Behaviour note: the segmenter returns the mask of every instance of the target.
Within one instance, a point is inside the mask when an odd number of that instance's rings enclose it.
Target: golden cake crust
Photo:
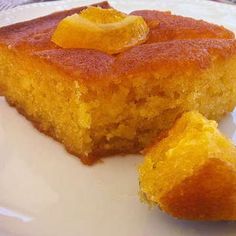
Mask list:
[[[58,12],[42,17],[38,18],[28,21],[7,26],[0,29],[0,44],[5,45],[9,47],[17,49],[21,49],[25,51],[30,51],[45,50],[49,49],[58,48],[51,40],[52,35],[56,27],[61,20],[66,17],[73,14],[81,12],[86,6],[83,7],[75,8],[74,9]],[[105,1],[94,5],[94,6],[98,6],[104,8],[110,8],[109,3]]]
[[[4,27],[0,29],[0,46],[15,50],[20,50],[28,55],[40,58],[66,72],[83,82],[103,79],[122,78],[124,74],[129,75],[156,70],[166,72],[189,70],[206,68],[210,65],[212,60],[218,57],[229,57],[236,53],[236,42],[233,33],[222,27],[202,21],[198,21],[190,18],[172,15],[166,12],[152,11],[138,11],[130,13],[143,16],[150,28],[149,40],[143,45],[133,47],[132,49],[113,56],[107,54],[99,51],[87,49],[62,49],[57,46],[51,41],[51,37],[59,21],[67,16],[82,11],[85,7],[81,7],[70,10],[56,13],[30,21]],[[106,1],[95,5],[104,8],[110,7]],[[186,41],[186,39],[194,39],[191,41]]]
[[[215,158],[211,158],[202,166],[199,169],[193,176],[186,178],[183,182],[176,186],[162,197],[161,201],[165,211],[174,216],[180,218],[185,218],[193,220],[231,220],[236,218],[236,206],[235,208],[236,200],[235,196],[236,188],[236,175],[235,168],[230,164]]]
[[[203,21],[181,16],[176,16],[166,12],[153,11],[149,10],[143,11],[135,11],[130,14],[142,16],[148,24],[150,28],[149,39],[146,43],[152,43],[180,39],[207,38],[223,38],[227,39],[234,38],[234,34],[230,31],[221,26],[214,25]],[[5,44],[14,48],[22,48],[25,50],[44,50],[52,48],[58,48],[55,44],[51,42],[51,37],[58,23],[65,17],[80,12],[87,7],[80,7],[69,10],[59,12],[28,21],[0,28],[0,43]],[[104,8],[108,8],[112,7],[106,1],[93,5]]]
[[[185,17],[173,15],[169,12],[162,12],[154,10],[143,10],[139,11],[135,11],[130,14],[142,16],[145,20],[150,28],[151,28],[149,38],[147,42],[148,43],[167,41],[177,39],[184,39],[205,38],[234,38],[234,34],[230,31],[221,26],[216,25],[214,24],[210,24],[202,20],[193,19],[189,17]]]
[[[118,56],[116,60],[116,68],[119,74],[134,74],[143,72],[148,71],[158,71],[158,73],[164,72],[167,73],[175,72],[176,73],[181,72],[187,73],[190,69],[190,71],[195,70],[204,69],[210,66],[212,62],[218,58],[227,58],[236,54],[236,40],[214,39],[194,39],[192,40],[177,40],[159,43],[155,43],[146,45],[142,45],[135,47],[128,51]]]
[[[89,80],[93,80],[104,79],[111,75],[111,71],[115,60],[115,57],[109,55],[102,52],[89,49],[52,49],[50,50],[38,51],[33,53],[32,55],[40,58],[66,72],[73,76],[76,79],[78,79],[78,74],[80,79]]]
[[[209,67],[213,61],[219,58],[225,59],[236,54],[236,40],[232,39],[228,40],[222,39],[196,39],[192,40],[177,40],[166,42],[140,45],[129,50],[114,57],[99,51],[84,49],[56,49],[34,52],[33,54],[61,69],[70,74],[76,79],[78,74],[80,75],[80,79],[84,78],[84,81],[105,80],[114,78],[118,79],[128,75],[133,75],[141,73],[148,73],[158,71],[158,73],[175,73],[182,72],[187,73],[188,71],[205,69]]]

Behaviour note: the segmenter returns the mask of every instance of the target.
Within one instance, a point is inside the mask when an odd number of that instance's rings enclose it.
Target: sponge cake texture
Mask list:
[[[163,210],[174,217],[191,220],[211,220],[215,221],[224,220],[236,220],[236,149],[233,143],[221,134],[217,129],[217,123],[214,121],[209,121],[197,112],[193,111],[184,114],[179,118],[171,129],[161,138],[157,138],[156,142],[150,147],[146,149],[145,160],[139,169],[140,183],[140,189],[143,200],[152,205],[157,205]]]
[[[80,12],[84,7],[71,10],[57,13],[33,20],[4,27],[0,29],[0,91],[10,104],[14,106],[31,121],[40,130],[64,144],[68,151],[80,157],[84,163],[90,164],[101,157],[116,154],[138,153],[158,134],[172,125],[176,118],[186,111],[197,110],[209,118],[218,120],[226,113],[232,110],[236,103],[236,43],[233,33],[222,27],[207,23],[179,16],[174,27],[170,26],[171,19],[178,17],[167,13],[152,11],[139,12],[150,26],[150,37],[148,42],[116,55],[109,55],[100,51],[88,49],[61,49],[51,42],[51,36],[59,21],[68,15]],[[96,5],[105,8],[110,7],[108,3],[104,2]]]

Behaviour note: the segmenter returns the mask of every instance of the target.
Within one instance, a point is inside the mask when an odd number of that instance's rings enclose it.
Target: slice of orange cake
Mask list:
[[[14,106],[24,115],[35,124],[38,129],[64,144],[68,151],[80,157],[84,163],[90,164],[100,157],[115,154],[137,153],[160,132],[170,127],[176,118],[185,111],[194,109],[199,111],[209,118],[218,120],[227,112],[231,111],[236,103],[236,43],[233,33],[223,27],[179,16],[177,21],[175,15],[153,11],[146,12],[135,18],[133,14],[129,15],[121,14],[121,21],[114,22],[114,18],[98,19],[96,15],[88,16],[84,20],[77,16],[65,19],[67,29],[65,33],[66,37],[72,26],[75,30],[84,26],[80,23],[86,19],[86,30],[92,34],[97,30],[102,46],[96,49],[99,45],[90,38],[85,43],[94,43],[92,48],[65,48],[54,43],[59,41],[52,37],[65,17],[80,13],[85,7],[53,14],[33,20],[4,27],[0,29],[0,91],[10,104]],[[113,37],[120,37],[125,50],[114,50],[114,47],[106,53],[102,51]],[[137,27],[141,25],[148,25],[148,31],[140,26],[140,30],[146,38],[146,43],[143,37],[137,40],[138,34],[133,35],[127,26]],[[107,2],[95,5],[105,9],[110,8]],[[132,44],[125,45],[125,32],[129,32],[128,39]],[[106,30],[120,33],[109,35]],[[170,27],[172,18],[175,23],[175,27]],[[139,19],[140,23],[136,24],[132,20]],[[107,35],[106,40],[102,40],[102,35]],[[76,39],[70,34],[72,39]]]
[[[196,220],[236,220],[236,149],[233,143],[221,134],[217,128],[217,122],[208,120],[198,112],[192,111],[184,114],[178,119],[173,127],[165,134],[163,139],[158,138],[156,143],[146,150],[145,159],[139,170],[141,195],[144,201],[152,205],[158,205],[161,209],[175,217],[183,219]]]

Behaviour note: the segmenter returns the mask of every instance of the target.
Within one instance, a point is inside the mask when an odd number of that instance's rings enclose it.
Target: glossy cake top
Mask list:
[[[56,28],[59,22],[64,18],[70,15],[80,12],[87,7],[82,7],[73,9],[59,12],[35,19],[28,21],[4,27],[0,29],[0,43],[3,43],[15,48],[22,48],[25,50],[37,51],[38,50],[45,50],[53,48],[58,48],[51,40],[52,35]],[[103,8],[110,8],[110,6],[107,2],[103,2],[98,4],[95,4],[95,6],[99,6]]]
[[[234,34],[230,31],[221,26],[216,25],[208,23],[202,20],[196,20],[189,17],[185,17],[173,15],[169,12],[163,12],[152,10],[143,10],[139,11],[135,11],[130,14],[141,16],[145,19],[151,30],[150,29],[149,40],[145,43],[151,43],[167,41],[177,39],[184,39],[205,38],[234,38]],[[159,22],[158,26],[154,22]]]
[[[218,56],[225,57],[236,54],[236,44],[233,33],[221,26],[210,24],[200,20],[196,20],[186,17],[172,15],[168,12],[153,11],[149,10],[131,12],[131,14],[142,16],[150,28],[149,37],[146,43],[132,48],[122,53],[115,55],[111,55],[98,51],[90,49],[64,49],[60,48],[51,41],[51,37],[56,27],[61,20],[67,16],[78,13],[87,7],[83,7],[56,13],[33,20],[4,27],[0,29],[0,45],[9,49],[19,51],[28,55],[40,58],[72,75],[80,75],[80,80],[87,81],[97,78],[103,78],[140,73],[151,70],[168,71],[174,71],[178,68],[185,70],[195,67],[200,68],[205,68],[210,65],[211,61]],[[107,2],[103,2],[94,5],[104,8],[111,8]]]

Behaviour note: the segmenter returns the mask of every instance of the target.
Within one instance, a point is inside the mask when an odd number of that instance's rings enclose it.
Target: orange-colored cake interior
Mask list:
[[[174,125],[166,134],[164,138],[156,140],[154,144],[146,150],[144,163],[142,163],[139,169],[140,190],[144,201],[152,205],[158,205],[162,210],[175,217],[183,219],[196,220],[236,220],[236,214],[235,200],[236,190],[236,149],[233,143],[219,132],[216,122],[208,120],[196,111],[185,113],[176,121]]]
[[[0,29],[0,89],[9,102],[15,106],[27,117],[35,123],[39,129],[63,143],[69,151],[82,158],[85,163],[90,163],[99,157],[112,154],[123,153],[136,153],[141,150],[160,132],[170,127],[176,118],[185,111],[194,109],[198,110],[210,118],[219,119],[227,112],[233,109],[236,103],[236,43],[233,33],[222,27],[187,18],[154,11],[150,11],[147,15],[143,15],[145,21],[150,25],[150,37],[146,44],[134,47],[122,53],[115,55],[109,55],[103,52],[89,49],[62,49],[51,42],[51,37],[59,21],[69,15],[80,12],[83,8],[69,10],[27,22],[5,27]],[[171,28],[165,20],[178,17],[175,28]],[[150,22],[150,15],[155,19],[159,21],[159,25]],[[108,2],[97,4],[104,8],[109,8]],[[143,14],[142,10],[136,14]]]

